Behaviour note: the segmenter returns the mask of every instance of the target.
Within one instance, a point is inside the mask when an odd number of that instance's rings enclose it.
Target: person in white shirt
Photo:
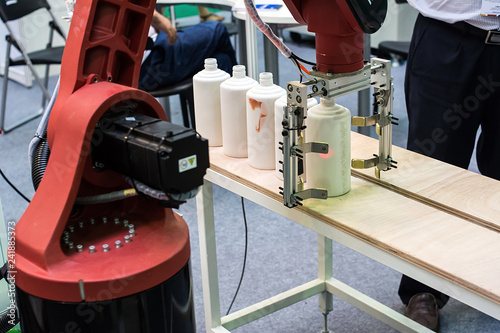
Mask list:
[[[475,145],[478,168],[482,174],[500,180],[500,87],[500,19],[495,11],[500,11],[500,6],[495,6],[492,0],[408,0],[408,3],[420,12],[415,25],[409,52],[405,84],[405,92],[409,123],[409,128],[407,148],[411,150],[463,168],[468,168]],[[406,306],[405,315],[436,331],[440,330],[438,309],[446,304],[448,296],[404,275],[399,290],[400,297]],[[480,134],[476,145],[476,138],[479,128]]]

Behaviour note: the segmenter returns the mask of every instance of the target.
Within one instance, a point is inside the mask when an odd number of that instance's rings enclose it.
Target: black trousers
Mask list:
[[[419,15],[414,30],[409,53],[405,83],[405,93],[409,122],[408,149],[463,168],[468,167],[476,141],[477,131],[481,127],[481,134],[477,143],[476,156],[479,170],[484,175],[500,180],[500,45],[489,45],[484,43],[486,32],[464,23],[452,25]],[[413,295],[422,292],[429,292],[435,295],[440,307],[444,306],[449,297],[404,275],[398,292],[405,305]]]

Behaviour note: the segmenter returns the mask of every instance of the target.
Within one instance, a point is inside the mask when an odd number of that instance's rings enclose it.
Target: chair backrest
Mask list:
[[[0,16],[3,22],[6,22],[18,19],[35,11],[41,8],[45,8],[50,10],[50,7],[46,0],[0,0]]]

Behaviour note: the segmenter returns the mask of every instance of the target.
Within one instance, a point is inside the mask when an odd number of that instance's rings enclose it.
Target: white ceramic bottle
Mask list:
[[[259,83],[246,75],[245,65],[237,65],[233,67],[233,76],[225,81],[221,83],[220,89],[221,107],[222,132],[223,148],[224,153],[231,157],[248,157],[247,134],[246,103],[246,95],[247,91]]]
[[[282,122],[283,120],[283,109],[287,103],[287,99],[286,94],[278,99],[275,103],[275,158],[276,172],[276,176],[281,180],[283,180],[283,173],[278,171],[284,167],[279,161],[283,161],[283,153],[280,147],[279,142],[283,142],[282,132],[283,130]],[[309,109],[318,104],[317,100],[314,98],[309,98],[307,103],[308,110]],[[304,132],[301,133],[305,134]]]
[[[222,141],[221,108],[220,101],[220,84],[231,76],[229,74],[217,68],[217,62],[215,58],[207,58],[204,63],[205,69],[193,76],[193,88],[195,116],[196,129],[200,135],[208,140],[209,146],[222,146]]]
[[[274,107],[275,101],[286,93],[284,89],[273,83],[272,73],[265,72],[260,74],[259,78],[260,84],[255,86],[248,91],[246,95],[247,127],[248,149],[248,161],[251,166],[258,169],[275,169],[275,158],[274,143],[275,139],[274,130]]]
[[[330,197],[343,195],[350,190],[351,175],[351,145],[350,135],[351,125],[351,118],[350,111],[346,108],[336,104],[333,98],[329,99],[321,98],[321,102],[309,110],[306,122],[307,127],[305,131],[308,142],[325,142],[329,144],[329,150],[327,154],[322,154],[310,153],[306,154],[306,166],[307,188],[324,188],[328,190],[328,196]]]

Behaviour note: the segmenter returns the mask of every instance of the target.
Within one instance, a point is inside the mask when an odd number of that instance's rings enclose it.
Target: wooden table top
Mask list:
[[[398,168],[381,174],[381,181],[374,178],[374,169],[352,171],[351,191],[344,195],[326,200],[312,199],[304,201],[304,206],[293,208],[377,247],[494,302],[500,305],[500,182],[496,180],[393,146],[393,157],[398,163]],[[246,158],[232,158],[224,155],[222,147],[210,148],[211,169],[243,184],[280,202],[282,198],[278,193],[282,183],[276,176],[274,170],[260,170],[250,167]],[[378,140],[352,132],[352,158],[369,158],[378,151]]]

